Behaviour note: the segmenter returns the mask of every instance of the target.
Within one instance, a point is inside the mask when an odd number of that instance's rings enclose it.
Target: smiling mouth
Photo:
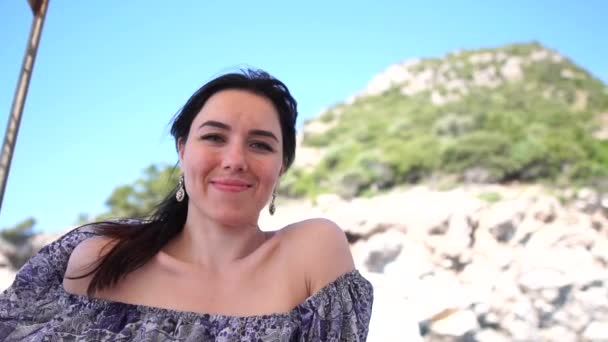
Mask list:
[[[213,186],[217,189],[224,192],[242,192],[248,190],[251,186],[251,185],[243,183],[232,182],[212,181],[211,184]]]

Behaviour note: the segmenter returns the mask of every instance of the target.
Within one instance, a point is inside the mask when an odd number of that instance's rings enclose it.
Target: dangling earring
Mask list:
[[[276,188],[273,190],[272,197],[269,207],[269,211],[270,215],[274,215],[275,211],[276,211],[276,207],[275,202],[277,194],[276,189]]]
[[[184,177],[183,174],[180,178],[178,185],[178,189],[175,196],[177,201],[180,202],[182,202],[185,196],[184,181]]]

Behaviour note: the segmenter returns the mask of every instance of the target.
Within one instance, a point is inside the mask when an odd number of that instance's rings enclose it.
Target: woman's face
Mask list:
[[[180,165],[184,174],[186,191],[189,197],[189,210],[196,210],[205,217],[228,225],[249,224],[256,224],[260,212],[269,200],[282,169],[283,154],[281,129],[276,109],[270,100],[262,96],[243,90],[230,89],[218,92],[210,97],[192,122],[187,140],[178,142]]]

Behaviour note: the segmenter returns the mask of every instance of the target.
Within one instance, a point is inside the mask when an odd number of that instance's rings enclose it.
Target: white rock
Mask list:
[[[551,57],[552,61],[556,63],[563,61],[564,57],[557,53],[553,53],[553,55]]]
[[[573,213],[562,214],[560,218],[551,223],[543,225],[539,230],[534,233],[526,244],[526,248],[531,249],[542,249],[559,247],[574,248],[580,247],[591,248],[596,241],[598,233],[592,228],[593,224],[589,215],[578,212],[571,212]]]
[[[448,102],[448,99],[442,95],[437,91],[433,90],[431,94],[431,102],[435,105],[441,106],[442,105]]]
[[[430,328],[433,333],[444,336],[461,337],[468,333],[479,329],[479,324],[476,316],[471,310],[461,310],[453,313],[436,321],[432,322]]]
[[[427,248],[423,245],[413,241],[408,238],[404,238],[401,252],[395,261],[386,265],[384,272],[391,280],[394,284],[400,284],[403,291],[407,293],[412,289],[414,284],[426,275],[432,274],[436,268],[431,261],[431,256]],[[403,281],[395,281],[396,278],[403,279]]]
[[[501,75],[508,81],[512,82],[521,80],[523,77],[523,72],[521,66],[522,62],[520,57],[511,57],[506,60],[500,71]]]
[[[313,120],[304,126],[304,134],[312,134],[314,135],[319,134],[323,134],[335,127],[338,123],[334,121],[327,123],[323,122],[319,120]],[[299,154],[299,150],[298,153],[298,157],[300,157]]]
[[[446,74],[450,72],[452,67],[450,63],[448,62],[444,62],[446,63],[442,63],[438,68],[438,72],[441,74]]]
[[[482,69],[475,70],[473,73],[473,82],[476,86],[483,87],[494,88],[501,84],[500,80],[498,78],[497,72],[495,66],[489,66],[489,67]]]
[[[574,291],[571,296],[573,301],[580,305],[582,311],[590,315],[592,319],[608,320],[608,287],[604,286],[595,286],[587,287],[583,290]]]
[[[0,268],[11,268],[12,266],[12,264],[8,258],[8,257],[1,253],[0,254]]]
[[[7,288],[12,284],[15,278],[16,272],[12,270],[5,267],[0,267],[0,292],[4,291]]]
[[[485,329],[480,331],[475,334],[475,341],[482,342],[512,342],[512,340],[506,335],[502,333],[495,330],[487,329]]]
[[[607,278],[608,274],[608,270],[599,266],[594,263],[592,256],[585,248],[579,248],[529,249],[527,248],[518,255],[518,260],[521,270],[521,274],[519,278],[519,283],[524,287],[530,290],[537,290],[545,288],[556,288],[571,284],[585,285],[595,280],[602,280]]]
[[[7,241],[3,238],[0,235],[0,255],[4,255],[4,256],[16,254],[18,249],[11,243]]]
[[[549,269],[535,269],[522,274],[519,280],[519,283],[528,290],[537,290],[549,288],[558,288],[569,284],[573,281],[568,276],[561,271],[548,268]]]
[[[521,245],[526,245],[533,236],[537,232],[543,228],[545,224],[537,220],[530,215],[526,215],[517,228],[515,235],[508,244],[513,248],[517,248]]]
[[[500,62],[501,62],[507,59],[508,58],[507,54],[502,51],[500,51],[496,53],[495,59]]]
[[[557,216],[558,210],[561,210],[562,208],[559,202],[555,197],[544,196],[539,198],[538,198],[528,211],[533,218],[544,223],[549,223],[553,221]]]
[[[592,212],[596,210],[601,203],[601,198],[599,193],[593,189],[589,188],[582,188],[576,193],[577,201],[576,206],[581,210],[585,212]]]
[[[442,247],[444,248],[443,252],[448,255],[453,256],[459,255],[470,247],[471,242],[471,235],[472,229],[469,218],[466,214],[456,213],[450,217],[448,223],[448,230],[444,240],[447,244]]]
[[[415,284],[416,288],[412,289],[409,294],[411,303],[416,310],[415,314],[418,322],[428,322],[445,311],[465,309],[469,307],[474,303],[476,295],[471,288],[464,286],[451,274],[446,272],[437,272],[436,274],[424,278]]]
[[[584,306],[570,299],[565,305],[555,312],[553,314],[551,318],[552,322],[557,325],[561,325],[567,327],[571,330],[581,332],[587,327],[592,318],[590,313],[586,312]]]
[[[576,75],[572,70],[568,69],[562,69],[560,74],[562,78],[569,79],[575,78],[576,76]]]
[[[364,263],[367,270],[371,272],[383,273],[386,265],[394,261],[402,251],[403,247],[403,242],[405,239],[405,234],[397,231],[388,231],[383,233],[373,235],[366,243],[367,251],[367,257]]]
[[[324,208],[325,215],[330,217],[346,231],[358,235],[365,236],[369,236],[376,232],[384,231],[388,229],[397,230],[405,232],[407,228],[403,222],[405,205],[407,204],[400,201],[399,198],[404,195],[384,194],[373,199],[363,198],[357,198],[350,201],[345,201],[337,202],[333,206]]]
[[[434,70],[430,69],[424,69],[408,82],[405,86],[401,87],[401,93],[407,96],[412,96],[419,93],[430,89],[434,84],[433,80],[435,76]]]
[[[586,340],[596,342],[604,341],[608,341],[608,320],[603,322],[591,322],[587,327],[583,333],[583,338]]]
[[[541,340],[540,338],[538,329],[536,323],[519,318],[509,316],[501,322],[501,327],[509,333],[513,341],[537,341]]]
[[[410,71],[410,68],[418,64],[419,60],[410,60],[400,64],[396,64],[389,66],[386,70],[372,78],[364,92],[364,95],[378,95],[388,90],[395,85],[401,84],[415,77]]]
[[[406,69],[411,71],[412,69],[420,64],[421,60],[422,59],[415,58],[411,58],[413,59],[409,59],[401,63],[402,67]]]
[[[517,227],[524,217],[525,213],[525,202],[514,200],[510,200],[506,201],[502,201],[495,204],[487,210],[482,213],[479,222],[480,228],[477,230],[489,231],[496,240],[500,242],[507,242],[515,236]]]
[[[489,52],[484,52],[486,53],[480,53],[474,54],[469,57],[469,62],[472,64],[483,64],[488,63],[493,61],[494,57],[493,53]]]
[[[294,167],[302,168],[305,169],[309,169],[314,167],[324,158],[326,150],[325,149],[303,146],[298,148],[297,152],[298,156],[294,162]]]
[[[390,213],[395,216],[390,218],[391,221],[397,221],[407,227],[407,232],[414,240],[419,239],[424,240],[427,235],[433,230],[441,226],[447,225],[449,218],[455,213],[466,215],[475,211],[481,206],[481,202],[477,199],[467,195],[463,190],[459,189],[444,192],[432,191],[425,187],[414,187],[402,195],[394,195],[386,198],[387,202],[383,203],[383,207],[389,208],[394,206],[395,210]]]
[[[601,260],[604,264],[608,264],[608,240],[606,239],[597,239],[599,240],[595,241],[594,246],[591,252],[593,256],[599,260]]]
[[[423,342],[414,313],[416,310],[415,306],[404,296],[404,291],[387,278],[386,276],[375,273],[364,273],[362,274],[374,285],[374,302],[367,341],[373,342],[390,341],[406,341]]]
[[[316,199],[316,205],[322,210],[331,210],[332,207],[337,207],[335,206],[343,205],[345,201],[338,195],[336,194],[320,194]]]
[[[544,50],[537,50],[531,53],[533,54],[530,55],[530,59],[535,62],[541,61],[546,59],[549,57],[549,53],[548,51],[543,49]]]
[[[476,302],[489,304],[491,296],[495,295],[495,283],[502,278],[500,268],[497,267],[492,263],[485,259],[474,257],[473,262],[467,265],[462,272],[458,275],[458,279],[466,286],[471,289],[470,291],[475,295],[474,300]]]
[[[555,325],[545,329],[542,329],[540,333],[543,341],[549,341],[570,342],[575,342],[579,341],[577,334],[571,330],[563,326]]]

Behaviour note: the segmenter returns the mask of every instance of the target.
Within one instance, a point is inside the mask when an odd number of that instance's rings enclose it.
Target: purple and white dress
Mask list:
[[[345,273],[297,306],[289,312],[245,317],[187,312],[147,306],[130,304],[71,294],[65,291],[62,284],[64,275],[71,252],[80,242],[94,235],[89,226],[73,230],[44,248],[24,265],[17,274],[14,283],[0,295],[0,341],[253,341],[366,341],[373,300],[373,286],[356,270]]]

